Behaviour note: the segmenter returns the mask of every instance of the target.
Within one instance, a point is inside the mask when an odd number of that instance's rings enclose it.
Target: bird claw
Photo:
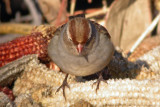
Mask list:
[[[96,82],[95,81],[92,85],[92,89],[93,87],[93,85],[97,84],[96,91],[97,94],[97,90],[99,89],[100,82],[102,81],[106,83],[108,82],[104,80],[101,72],[99,76],[99,77]]]
[[[66,101],[65,91],[65,87],[68,87],[70,90],[70,87],[67,82],[67,80],[68,74],[67,74],[62,84],[56,91],[56,93],[59,92],[59,91],[62,87],[63,93],[63,95]]]

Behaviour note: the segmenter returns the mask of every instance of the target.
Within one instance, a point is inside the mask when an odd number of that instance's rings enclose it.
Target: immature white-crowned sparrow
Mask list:
[[[76,16],[71,16],[68,22],[56,30],[54,37],[51,40],[48,47],[48,54],[51,59],[60,67],[60,69],[68,74],[71,74],[77,76],[85,76],[93,74],[100,71],[107,66],[107,65],[110,61],[113,55],[114,51],[114,47],[110,39],[110,36],[106,29],[102,26],[96,23],[85,18],[84,15],[78,15]],[[66,81],[68,75],[67,75],[65,79]]]

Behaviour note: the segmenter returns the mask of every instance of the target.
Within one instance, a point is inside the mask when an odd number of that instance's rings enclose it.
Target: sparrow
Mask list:
[[[48,54],[52,61],[58,65],[63,72],[67,73],[67,74],[62,84],[57,91],[61,88],[63,88],[63,95],[65,96],[64,90],[65,86],[69,87],[69,86],[66,81],[67,81],[68,74],[74,75],[77,76],[86,76],[97,73],[98,72],[105,68],[110,61],[113,55],[114,51],[114,46],[111,40],[109,39],[111,38],[107,30],[102,26],[93,21],[86,19],[84,15],[76,15],[78,16],[73,16],[69,17],[69,21],[65,24],[58,28],[54,34],[53,38],[50,41],[48,47]]]

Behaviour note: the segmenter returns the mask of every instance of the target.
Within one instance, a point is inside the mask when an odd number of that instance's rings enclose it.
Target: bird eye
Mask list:
[[[87,42],[91,40],[91,37],[89,37],[87,41]]]
[[[70,36],[69,35],[68,38],[71,42],[72,40]]]

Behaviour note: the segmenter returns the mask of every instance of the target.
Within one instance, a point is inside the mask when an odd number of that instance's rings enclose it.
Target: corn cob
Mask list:
[[[18,96],[17,98],[22,95],[28,94],[32,96],[28,99],[30,100],[37,103],[42,105],[43,106],[77,106],[77,104],[85,104],[88,106],[160,106],[160,85],[159,83],[160,79],[160,74],[154,71],[144,71],[140,72],[139,77],[139,79],[132,78],[128,78],[127,74],[125,79],[124,76],[125,75],[121,75],[117,74],[118,76],[122,76],[123,79],[111,79],[107,81],[107,84],[103,82],[101,82],[100,87],[96,94],[95,89],[97,87],[92,84],[96,81],[77,82],[74,82],[74,79],[69,79],[68,81],[70,85],[70,89],[67,88],[65,89],[66,95],[67,100],[65,102],[65,100],[62,93],[64,91],[60,91],[56,93],[56,91],[61,82],[62,82],[65,75],[60,72],[55,72],[51,70],[48,70],[48,68],[42,64],[37,63],[34,58],[30,63],[25,66],[27,66],[21,77],[16,80],[13,90],[14,95]],[[141,57],[141,61],[143,60],[147,62],[150,66],[154,65],[155,62],[159,63],[159,60],[156,60],[159,58],[160,50],[159,52],[160,47],[157,47],[157,48],[147,54],[142,58]],[[133,71],[137,69],[138,68],[133,69],[134,63],[127,65],[128,72],[132,74],[129,75],[135,75],[134,72],[130,72],[130,70]],[[117,73],[125,72],[127,70],[120,68]],[[158,66],[154,66],[151,70],[154,70],[156,67],[159,72],[160,67],[156,64]],[[149,75],[153,72],[157,73],[154,75]],[[21,103],[24,107],[25,104],[23,104],[24,100],[22,100]],[[140,62],[136,61],[138,62],[136,63],[142,63]],[[126,66],[122,66],[120,67],[124,67]],[[135,76],[130,76],[133,77]]]
[[[38,54],[39,59],[41,59],[43,61],[47,61],[49,59],[47,55],[47,48],[49,40],[51,39],[55,30],[55,28],[54,27],[38,26],[40,27],[36,27],[31,34],[23,37],[20,37],[16,39],[6,43],[0,44],[0,67],[1,67],[12,61],[13,61],[25,55],[32,54]]]
[[[12,90],[6,87],[1,87],[0,85],[0,92],[2,92],[6,94],[9,98],[10,100],[14,100],[14,98]]]
[[[34,27],[33,25],[25,24],[10,23],[1,23],[0,26],[0,34],[22,34],[27,35],[25,34],[30,34],[32,30]]]
[[[34,55],[30,55],[24,56],[12,62],[11,62],[5,66],[1,67],[0,70],[0,86],[4,86],[3,87],[8,85],[12,83],[21,73],[25,68],[25,67],[28,63],[34,59],[37,59],[38,55],[32,54]]]
[[[3,107],[8,107],[6,106],[10,107],[14,107],[14,103],[10,100],[6,94],[2,92],[0,92],[0,106]]]
[[[144,40],[131,55],[128,59],[128,60],[133,61],[134,61],[138,58],[152,49],[160,45],[160,36],[156,36],[152,37],[149,37]]]

